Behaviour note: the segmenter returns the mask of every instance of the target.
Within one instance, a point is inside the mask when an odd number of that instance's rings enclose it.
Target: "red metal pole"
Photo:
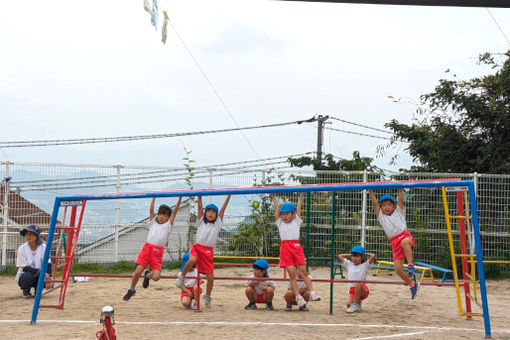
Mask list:
[[[466,255],[468,254],[467,249],[466,241],[465,224],[465,219],[459,219],[459,233],[461,250],[461,254]],[[465,282],[464,285],[465,294],[466,312],[471,314],[471,303],[470,299],[468,295],[470,292],[469,282]],[[464,209],[463,205],[462,192],[457,192],[457,207],[459,216],[464,216]],[[471,279],[467,276],[468,270],[468,265],[466,256],[461,258],[463,275],[463,279],[467,281]],[[467,316],[468,319],[471,319],[471,316]]]

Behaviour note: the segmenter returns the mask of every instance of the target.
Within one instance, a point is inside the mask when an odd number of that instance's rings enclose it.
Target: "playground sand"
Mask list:
[[[285,337],[295,339],[382,339],[392,337],[407,339],[484,339],[483,318],[477,317],[472,320],[459,316],[455,291],[454,287],[424,286],[415,300],[411,300],[409,288],[399,285],[369,284],[370,296],[363,303],[363,312],[351,314],[344,313],[348,288],[347,284],[334,284],[333,316],[329,314],[330,294],[328,283],[315,283],[315,288],[323,301],[308,303],[310,312],[284,311],[285,304],[283,296],[287,286],[286,282],[278,282],[274,302],[276,311],[266,311],[263,304],[256,310],[243,310],[247,302],[244,293],[244,281],[216,281],[212,295],[212,308],[204,308],[199,312],[184,309],[179,302],[179,289],[175,287],[175,280],[163,280],[152,282],[148,289],[142,289],[140,280],[136,295],[126,303],[122,298],[130,284],[130,279],[92,278],[86,282],[68,284],[65,309],[40,309],[37,325],[29,325],[34,300],[21,298],[21,291],[14,282],[13,277],[1,276],[0,281],[0,339],[95,339],[95,332],[102,328],[98,321],[102,306],[111,305],[115,310],[117,339],[276,339]],[[502,281],[488,281],[487,286],[493,339],[510,339],[510,280]],[[250,273],[249,268],[217,268],[216,277],[247,277]],[[312,269],[312,277],[328,279],[329,268]],[[55,304],[57,300],[57,291],[42,298],[42,304]],[[394,276],[381,274],[377,277],[370,276],[369,280],[388,281],[399,280]],[[282,278],[282,269],[271,268],[270,273],[273,278]],[[175,271],[164,271],[162,275],[176,275]],[[479,310],[478,306],[474,305],[473,310]]]

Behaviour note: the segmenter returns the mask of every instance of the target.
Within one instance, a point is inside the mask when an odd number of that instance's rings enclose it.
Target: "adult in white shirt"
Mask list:
[[[31,287],[36,288],[39,279],[41,267],[46,246],[41,238],[41,229],[36,225],[30,225],[19,232],[20,234],[25,237],[26,242],[20,246],[18,250],[16,264],[18,269],[15,280],[22,290],[24,298],[29,298],[34,296],[31,293]],[[51,261],[48,261],[47,270],[45,274],[45,281],[49,280],[52,269]],[[50,282],[45,282],[45,288],[49,288],[51,284]]]

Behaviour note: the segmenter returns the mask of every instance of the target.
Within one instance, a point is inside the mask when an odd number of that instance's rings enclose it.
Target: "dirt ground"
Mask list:
[[[266,311],[263,304],[256,310],[245,310],[244,281],[216,280],[212,296],[212,307],[196,312],[182,308],[179,301],[179,289],[175,287],[175,279],[152,282],[148,289],[142,289],[140,280],[135,296],[128,302],[121,300],[130,284],[130,279],[104,278],[92,278],[87,282],[69,284],[67,294],[65,309],[41,309],[36,325],[29,325],[34,299],[22,299],[20,290],[11,277],[0,277],[0,339],[95,339],[95,333],[103,327],[99,323],[100,309],[108,304],[115,309],[117,339],[276,339],[280,338],[301,339],[383,339],[387,338],[410,339],[484,339],[483,318],[477,317],[472,320],[459,316],[455,291],[454,287],[424,286],[415,300],[411,300],[408,287],[396,285],[369,284],[370,295],[363,304],[363,312],[351,314],[345,313],[345,302],[348,288],[347,284],[334,284],[334,314],[329,314],[330,291],[328,283],[315,283],[315,289],[323,301],[308,303],[310,312],[284,311],[285,304],[283,297],[286,287],[286,282],[278,282],[274,302],[276,311]],[[488,281],[488,296],[493,339],[510,339],[510,281]],[[245,267],[217,268],[216,277],[248,277],[251,271]],[[312,277],[328,279],[329,268],[312,268]],[[56,291],[43,297],[42,303],[55,304],[58,298]],[[380,275],[368,279],[381,281],[398,280],[395,276]],[[271,277],[282,278],[282,270],[270,269]],[[176,272],[166,271],[162,275],[176,275]]]

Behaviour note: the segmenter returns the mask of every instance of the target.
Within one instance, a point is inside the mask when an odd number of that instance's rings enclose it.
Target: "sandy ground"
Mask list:
[[[363,312],[352,314],[345,313],[345,302],[348,288],[347,284],[335,284],[333,316],[329,314],[330,291],[328,283],[316,283],[315,288],[323,301],[309,303],[310,312],[284,311],[283,295],[286,290],[286,283],[278,282],[274,303],[276,311],[266,311],[263,304],[256,310],[243,310],[247,302],[244,293],[244,281],[216,280],[212,296],[212,308],[196,312],[182,308],[179,301],[179,290],[174,286],[175,280],[163,280],[152,282],[148,289],[142,289],[140,280],[136,296],[126,303],[122,298],[130,284],[130,279],[92,278],[86,283],[69,283],[65,309],[41,309],[36,326],[29,324],[34,299],[23,299],[19,289],[11,277],[0,277],[0,339],[95,339],[95,333],[103,327],[99,323],[100,309],[109,304],[115,309],[117,339],[276,339],[280,338],[301,339],[384,339],[388,338],[407,339],[484,339],[483,318],[479,317],[469,320],[458,315],[455,287],[424,286],[415,300],[411,300],[408,288],[400,285],[369,284],[371,295],[363,304]],[[510,281],[488,281],[488,295],[493,339],[510,339]],[[250,272],[249,268],[217,268],[216,277],[247,277]],[[313,278],[328,278],[329,268],[312,269]],[[43,298],[43,303],[54,304],[57,300],[57,293],[51,293]],[[396,280],[395,276],[380,275],[369,280]],[[270,269],[273,278],[282,278],[282,270]],[[168,271],[162,275],[174,275],[177,273]]]

